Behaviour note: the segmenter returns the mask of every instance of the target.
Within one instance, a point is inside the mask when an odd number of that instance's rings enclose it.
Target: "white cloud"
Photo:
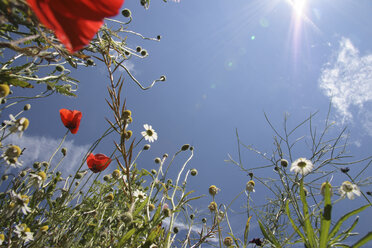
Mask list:
[[[342,38],[340,42],[340,46],[334,59],[326,64],[325,68],[322,70],[319,82],[320,88],[324,91],[325,95],[331,98],[333,104],[343,121],[352,121],[353,116],[351,109],[355,107],[361,118],[366,119],[365,128],[371,131],[367,131],[372,135],[372,112],[367,112],[366,104],[372,102],[372,54],[367,54],[363,56],[360,56],[359,51],[348,38]]]
[[[23,167],[31,167],[34,162],[38,162],[49,161],[50,157],[54,153],[61,141],[61,139],[56,139],[47,137],[33,136],[28,136],[24,134],[21,139],[18,135],[12,135],[3,141],[4,144],[13,144],[18,145],[21,149],[25,148],[20,158],[23,163]],[[79,167],[81,163],[84,156],[88,150],[90,146],[88,145],[78,146],[80,145],[75,145],[73,140],[68,140],[63,143],[62,147],[67,148],[67,155],[59,166],[59,170],[66,175],[75,173]],[[57,151],[57,152],[52,162],[52,168],[57,164],[62,157],[61,151]]]

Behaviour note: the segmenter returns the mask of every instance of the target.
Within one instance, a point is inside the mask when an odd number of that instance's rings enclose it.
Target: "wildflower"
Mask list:
[[[91,152],[87,158],[87,164],[89,169],[94,173],[100,172],[106,169],[111,162],[112,161],[110,158],[103,154],[98,154],[94,155]]]
[[[30,228],[28,228],[26,224],[18,224],[20,225],[16,225],[15,228],[14,232],[18,235],[18,238],[22,239],[25,243],[33,240],[33,234],[30,230]]]
[[[246,190],[249,192],[255,192],[254,186],[255,188],[255,182],[252,180],[251,180],[247,182],[246,185]]]
[[[305,175],[309,173],[313,169],[313,165],[311,161],[306,159],[307,158],[299,158],[292,163],[290,171],[294,171],[296,174],[301,173],[299,174]]]
[[[0,98],[2,98],[8,96],[10,92],[10,89],[8,85],[6,84],[0,84]]]
[[[3,122],[7,125],[11,126],[9,129],[10,132],[13,133],[19,132],[19,136],[21,137],[24,131],[28,128],[29,124],[29,120],[27,118],[23,117],[19,119],[17,119],[11,114],[10,113],[9,118],[11,120],[6,120]]]
[[[215,212],[216,211],[218,207],[216,202],[212,201],[208,206],[208,208],[211,212]]]
[[[218,192],[220,189],[215,186],[216,185],[211,185],[209,188],[209,194],[213,196],[215,196]]]
[[[5,239],[5,235],[1,233],[0,236],[0,245],[2,245],[2,243],[3,243]]]
[[[137,191],[136,189],[133,193],[133,197],[138,198],[139,201],[142,202],[146,199],[146,194],[144,192],[137,189]]]
[[[19,157],[22,153],[22,151],[20,147],[16,145],[10,145],[7,149],[1,156],[7,163],[8,164],[14,167],[16,167],[16,165],[21,165],[20,161],[19,163],[18,160]]]
[[[27,215],[27,213],[31,212],[31,210],[28,206],[29,201],[29,197],[26,195],[22,195],[15,193],[13,190],[10,192],[11,204],[10,203],[11,210],[9,214],[9,215],[13,214],[15,212],[23,211],[21,212],[25,215]]]
[[[45,172],[43,171],[41,171],[37,173],[30,173],[30,175],[32,183],[35,187],[39,187],[40,188],[43,184],[43,183],[46,179],[47,176]]]
[[[226,237],[223,241],[224,245],[228,247],[233,245],[233,239],[232,238],[228,236],[229,237]]]
[[[339,192],[344,199],[345,195],[351,200],[352,200],[356,197],[354,195],[360,196],[361,194],[361,193],[358,186],[348,181],[344,181],[339,189]]]
[[[80,111],[76,110],[60,109],[60,113],[61,119],[65,127],[69,129],[72,134],[76,134],[79,128],[80,122],[82,117],[82,113]]]
[[[321,194],[324,198],[325,194],[325,186],[328,185],[330,190],[330,195],[332,196],[333,194],[332,187],[330,183],[329,182],[326,182],[322,183],[320,191],[321,191]]]
[[[120,8],[124,1],[125,0],[113,0],[109,1],[103,0],[90,1],[78,0],[71,0],[67,1],[63,0],[27,0],[28,3],[33,11],[34,11],[40,22],[50,29],[54,31],[57,37],[66,47],[71,52],[77,51],[87,45],[97,32],[103,23],[103,18],[117,15]]]
[[[154,129],[152,129],[152,126],[147,124],[144,124],[145,131],[140,132],[145,139],[146,140],[150,142],[150,143],[155,141],[156,139],[157,141],[158,136]]]

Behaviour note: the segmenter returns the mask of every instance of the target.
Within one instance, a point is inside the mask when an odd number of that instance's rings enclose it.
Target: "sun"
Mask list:
[[[298,18],[303,17],[304,12],[306,8],[307,2],[307,0],[287,0],[287,2],[293,9],[294,14],[298,17]]]

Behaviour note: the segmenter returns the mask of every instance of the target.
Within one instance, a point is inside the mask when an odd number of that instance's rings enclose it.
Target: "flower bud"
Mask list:
[[[42,168],[41,167],[41,166],[40,162],[37,162],[33,163],[33,168],[38,169]]]
[[[156,160],[154,160],[156,164],[158,164],[162,161],[161,160],[158,156],[157,158],[154,159]]]
[[[191,213],[190,218],[192,221],[195,217],[195,215],[193,214],[192,215]]]
[[[148,54],[147,51],[148,50],[143,49],[142,51],[141,49],[141,54],[142,56],[146,56]]]
[[[191,176],[196,176],[198,173],[197,169],[191,169],[190,172]]]
[[[178,227],[174,227],[173,230],[173,231],[176,235],[179,231]]]
[[[153,204],[149,204],[149,210],[150,212],[154,210],[155,209],[155,205]]]
[[[324,198],[325,194],[325,186],[328,185],[329,187],[331,197],[333,194],[332,187],[330,183],[328,182],[323,182],[321,186],[320,192],[321,190],[321,194]]]
[[[43,162],[42,163],[42,164],[44,167],[48,167],[49,165],[49,163],[45,161]]]
[[[27,111],[31,109],[31,105],[30,104],[26,104],[24,107],[24,111]]]
[[[110,180],[110,176],[109,175],[105,175],[103,178],[103,180],[107,182],[108,181]]]
[[[288,166],[288,161],[285,159],[281,159],[280,162],[281,166],[285,168]]]
[[[185,151],[189,149],[190,145],[188,144],[186,144],[182,146],[181,149],[183,151]]]
[[[255,186],[255,182],[252,180],[251,180],[247,182],[246,185],[246,190],[249,192],[255,192],[254,188]]]
[[[66,149],[65,147],[61,149],[61,154],[62,152],[63,156],[66,156],[67,152],[67,147]]]
[[[0,84],[0,98],[8,96],[10,92],[10,89],[8,85],[6,84]]]
[[[161,35],[157,35],[157,40],[160,40],[161,39]]]
[[[136,49],[137,52],[139,52],[143,49],[139,46],[137,46]]]
[[[151,146],[149,144],[145,144],[147,145],[144,145],[143,150],[149,150]]]
[[[166,217],[170,217],[171,215],[171,210],[168,208],[164,208],[162,211],[164,216]]]
[[[206,217],[205,219],[204,217],[202,220],[203,223],[206,223],[207,221]]]
[[[233,245],[233,239],[230,237],[226,237],[223,241],[224,245],[228,247]]]
[[[130,138],[132,135],[132,131],[130,130],[126,130],[125,133],[125,139],[128,139],[126,140],[130,139]]]
[[[166,77],[167,76],[164,75],[160,76],[160,81],[166,81]]]
[[[19,175],[21,176],[19,177],[23,177],[26,176],[27,172],[24,170],[22,171],[21,171]]]
[[[131,223],[133,221],[133,217],[131,213],[130,212],[126,212],[122,215],[121,216],[121,220],[125,223]]]
[[[109,202],[114,200],[114,195],[112,193],[108,194],[105,198],[105,200]]]
[[[214,185],[211,185],[209,188],[209,194],[213,196],[214,196],[218,193],[219,189]]]
[[[3,175],[1,178],[1,180],[6,181],[8,179],[8,175]]]
[[[121,11],[123,12],[121,12],[123,16],[127,18],[131,17],[131,11],[129,9],[125,8],[125,9]]]
[[[48,231],[49,227],[48,225],[43,225],[45,226],[40,227],[40,231],[44,233],[46,233]]]
[[[154,176],[157,172],[155,169],[152,169],[151,172]]]
[[[349,167],[345,167],[340,169],[342,173],[346,173],[349,172],[350,168]]]
[[[208,209],[212,212],[215,212],[217,209],[218,208],[217,203],[213,201],[214,202],[212,202],[208,205]]]
[[[90,58],[86,60],[87,65],[89,66],[93,66],[94,64],[94,60]]]
[[[116,169],[112,172],[112,177],[117,180],[118,179],[120,178],[121,174],[120,170]]]
[[[65,70],[64,66],[60,65],[57,65],[55,69],[60,72],[64,71]]]

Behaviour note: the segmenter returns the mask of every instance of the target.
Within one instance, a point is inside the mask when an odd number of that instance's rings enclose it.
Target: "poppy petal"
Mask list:
[[[88,167],[93,173],[97,173],[102,171],[106,169],[111,162],[112,161],[110,158],[103,154],[99,154],[93,155],[91,152],[87,158],[87,163]]]
[[[35,13],[39,20],[48,28],[53,30],[58,38],[66,47],[71,53],[82,48],[90,42],[103,23],[103,18],[116,15],[124,1],[125,0],[113,0],[109,1],[105,0],[98,0],[94,1],[88,0],[27,0],[29,5]]]
[[[61,119],[65,127],[69,129],[72,134],[76,134],[78,131],[80,125],[81,117],[82,119],[82,114],[80,111],[76,110],[60,109],[60,113]]]

